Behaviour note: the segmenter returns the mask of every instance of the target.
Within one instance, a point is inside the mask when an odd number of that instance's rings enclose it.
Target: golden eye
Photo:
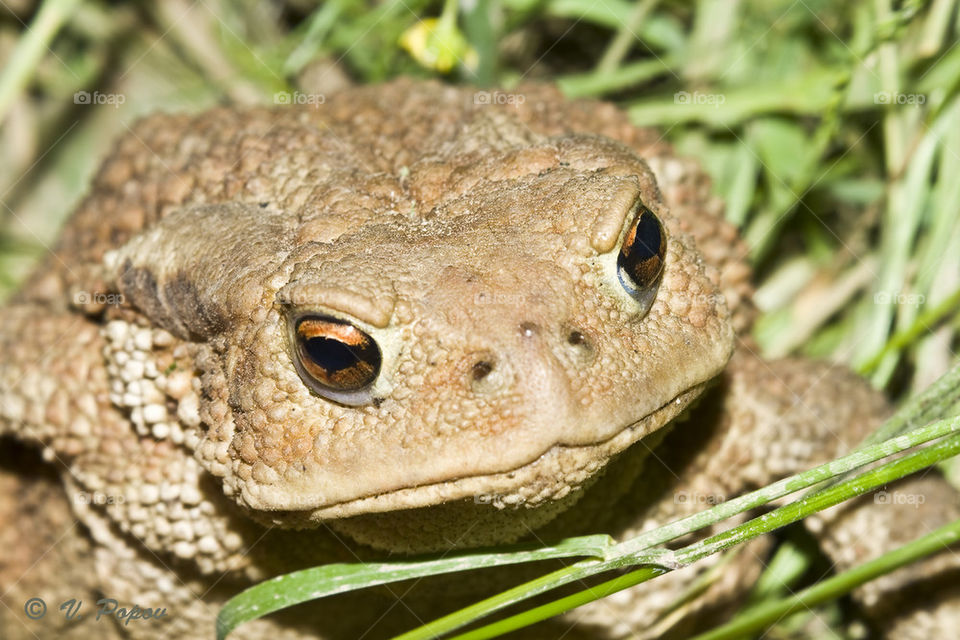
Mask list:
[[[637,213],[623,240],[617,260],[618,276],[626,291],[640,303],[648,308],[651,303],[664,267],[666,248],[666,236],[659,220],[655,214],[641,204]]]
[[[380,350],[373,338],[349,322],[326,316],[307,316],[297,319],[294,328],[297,369],[303,379],[313,391],[325,398],[349,405],[365,404],[371,401],[369,389],[379,374],[382,358]]]

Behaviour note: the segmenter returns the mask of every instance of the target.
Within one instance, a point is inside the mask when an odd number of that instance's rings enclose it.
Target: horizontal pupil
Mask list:
[[[305,349],[308,356],[316,365],[331,373],[355,366],[362,359],[362,349],[349,346],[338,340],[324,337],[314,337],[305,341]]]
[[[293,328],[295,366],[301,378],[314,393],[328,400],[351,406],[358,406],[369,403],[372,398],[366,392],[374,383],[379,375],[382,359],[380,349],[373,338],[349,322],[323,316],[310,316],[298,319]]]

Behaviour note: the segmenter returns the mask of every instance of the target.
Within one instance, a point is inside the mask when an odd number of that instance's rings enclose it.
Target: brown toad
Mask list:
[[[741,338],[752,318],[746,253],[695,163],[676,159],[653,131],[634,128],[612,105],[565,101],[551,88],[529,88],[521,101],[477,101],[474,91],[402,80],[384,86],[346,89],[318,105],[272,109],[221,108],[195,116],[156,115],[141,122],[108,156],[88,197],[69,221],[57,249],[2,312],[2,427],[5,439],[0,516],[20,526],[3,530],[9,557],[1,566],[4,636],[210,637],[219,603],[243,587],[276,573],[317,564],[605,531],[623,538],[701,508],[703,496],[728,497],[830,458],[854,446],[883,417],[884,402],[849,373],[803,361],[762,362]],[[669,606],[711,563],[672,574],[539,629],[544,636],[682,636],[742,598],[761,567],[759,542],[729,565],[703,597],[672,611]],[[479,583],[426,582],[412,590],[355,594],[242,626],[235,636],[344,638],[391,633],[442,613],[499,583],[487,575]],[[844,566],[894,545],[863,527],[909,536],[958,516],[957,500],[943,482],[930,476],[913,483],[929,497],[913,528],[896,523],[903,509],[851,509],[820,533],[827,553]],[[26,598],[96,600],[103,595],[131,605],[166,608],[167,617],[124,626],[103,620],[25,619]],[[897,594],[891,585],[865,590],[860,599],[876,614]],[[946,593],[943,605],[931,625],[950,618]],[[898,619],[916,622],[917,610],[905,608]]]

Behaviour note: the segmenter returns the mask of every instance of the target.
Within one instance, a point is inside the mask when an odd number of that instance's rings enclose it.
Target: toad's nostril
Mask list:
[[[594,361],[596,355],[594,343],[588,335],[577,329],[570,329],[566,335],[566,340],[568,347],[568,352],[572,354],[579,366],[584,366]]]
[[[520,331],[522,336],[526,338],[530,338],[538,334],[540,330],[539,326],[535,323],[527,321],[520,324]]]
[[[493,370],[494,366],[492,362],[486,360],[482,360],[475,363],[472,368],[473,381],[480,381],[487,377]]]

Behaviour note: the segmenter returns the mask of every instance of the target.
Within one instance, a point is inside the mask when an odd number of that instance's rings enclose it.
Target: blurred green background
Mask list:
[[[4,0],[0,14],[0,296],[8,295],[55,239],[59,226],[81,197],[100,160],[137,117],[151,111],[198,110],[220,102],[274,104],[275,94],[303,87],[332,88],[346,82],[376,82],[404,74],[484,86],[510,87],[522,82],[556,82],[567,95],[615,101],[628,111],[635,124],[659,128],[682,154],[697,158],[713,177],[713,189],[727,201],[727,217],[744,231],[758,276],[757,302],[763,312],[753,334],[768,357],[802,353],[849,364],[897,400],[925,387],[957,361],[960,297],[960,2],[705,0],[694,2],[598,0],[329,1],[174,0],[154,2],[107,2]]]

